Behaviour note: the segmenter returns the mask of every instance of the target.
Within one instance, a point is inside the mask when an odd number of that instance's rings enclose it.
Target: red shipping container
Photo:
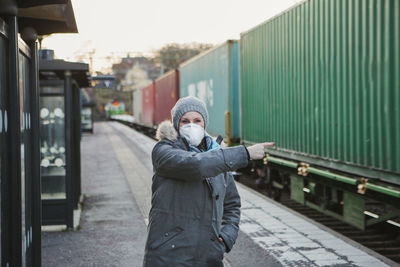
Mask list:
[[[155,100],[156,106],[155,104],[154,122],[156,126],[163,121],[168,119],[171,120],[171,110],[179,98],[179,70],[170,71],[155,81]]]
[[[149,85],[143,88],[142,91],[142,110],[141,119],[142,124],[148,127],[153,127],[154,125],[154,120],[155,100],[155,84],[154,82]]]

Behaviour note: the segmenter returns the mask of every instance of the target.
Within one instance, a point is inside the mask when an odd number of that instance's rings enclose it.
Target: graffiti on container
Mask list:
[[[211,79],[209,80],[205,80],[194,83],[188,85],[188,95],[197,97],[206,103],[208,106],[212,107],[214,103],[213,98],[214,100],[213,84],[213,80]]]

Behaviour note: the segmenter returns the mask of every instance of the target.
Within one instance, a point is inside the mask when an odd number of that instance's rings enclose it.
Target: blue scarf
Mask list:
[[[207,149],[205,150],[201,150],[195,146],[189,145],[190,151],[201,152],[216,150],[220,149],[220,145],[207,133],[205,133],[206,143]]]

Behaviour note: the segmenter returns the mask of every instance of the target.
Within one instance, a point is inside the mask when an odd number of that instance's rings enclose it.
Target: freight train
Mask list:
[[[271,196],[278,198],[286,191],[292,199],[364,230],[369,226],[384,222],[399,226],[400,192],[400,3],[396,1],[368,0],[311,0],[305,1],[241,34],[240,41],[228,41],[180,65],[178,70],[171,71],[141,90],[134,92],[134,114],[137,124],[155,130],[160,121],[170,118],[170,111],[179,97],[190,95],[197,96],[205,102],[209,111],[210,124],[207,130],[211,135],[222,135],[231,146],[239,142],[246,145],[264,141],[276,141],[276,147],[268,149],[264,162],[256,162],[252,165],[259,182],[268,189]]]

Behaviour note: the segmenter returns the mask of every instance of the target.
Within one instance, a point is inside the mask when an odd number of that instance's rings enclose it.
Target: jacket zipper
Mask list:
[[[212,181],[208,178],[206,178],[207,184],[210,190],[211,198],[212,207],[211,220],[211,226],[210,224],[211,230],[214,234],[217,239],[218,237],[217,228],[216,230],[213,226],[213,219],[215,214],[213,213],[216,211],[215,206],[216,206],[216,202],[215,202],[213,193],[214,191]],[[215,217],[217,217],[216,215]]]

